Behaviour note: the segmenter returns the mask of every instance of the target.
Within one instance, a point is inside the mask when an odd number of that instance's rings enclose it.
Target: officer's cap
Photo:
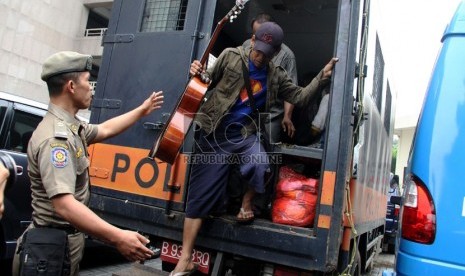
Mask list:
[[[76,72],[90,71],[92,68],[92,56],[70,51],[63,51],[54,54],[47,58],[44,63],[42,68],[41,79],[47,81],[50,77],[65,73]]]

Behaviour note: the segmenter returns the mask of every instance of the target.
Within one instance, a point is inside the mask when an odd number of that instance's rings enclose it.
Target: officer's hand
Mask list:
[[[332,71],[336,63],[338,62],[339,58],[335,57],[333,57],[328,64],[327,63],[323,69],[323,78],[330,78],[332,74]]]
[[[4,210],[4,190],[6,186],[7,180],[9,176],[9,172],[1,163],[0,165],[0,219],[2,218]]]
[[[198,60],[194,60],[191,65],[190,68],[190,75],[192,76],[199,75],[204,72],[202,64]]]
[[[282,128],[285,133],[292,139],[295,133],[295,128],[291,119],[285,116],[284,117],[281,123]]]
[[[157,109],[160,109],[163,103],[163,98],[164,98],[162,90],[157,92],[154,92],[146,99],[142,105],[143,111],[143,115],[145,116],[149,114],[153,111]]]
[[[125,230],[121,230],[120,236],[118,242],[115,244],[118,251],[126,258],[131,261],[142,261],[149,258],[153,256],[154,252],[146,247],[145,245],[149,243],[148,239],[136,232],[132,231]]]

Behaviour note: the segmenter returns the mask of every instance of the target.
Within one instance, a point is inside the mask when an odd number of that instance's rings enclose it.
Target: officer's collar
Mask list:
[[[69,128],[73,133],[78,134],[78,131],[81,124],[81,121],[77,119],[77,118],[67,111],[56,105],[50,102],[49,105],[48,111],[56,117],[61,120],[65,122]]]

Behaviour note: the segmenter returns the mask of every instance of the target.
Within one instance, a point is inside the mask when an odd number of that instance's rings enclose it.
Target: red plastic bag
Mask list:
[[[288,167],[285,166],[280,169],[279,181],[276,187],[276,195],[272,210],[272,218],[273,222],[283,224],[297,226],[312,226],[314,221],[317,197],[318,180],[316,179],[308,178],[294,171]]]

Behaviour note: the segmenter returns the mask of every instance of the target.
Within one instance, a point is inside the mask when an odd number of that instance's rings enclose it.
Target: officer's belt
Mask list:
[[[61,230],[65,231],[68,235],[72,235],[81,232],[74,227],[70,225],[39,225],[35,222],[33,222],[35,228],[52,228]]]

